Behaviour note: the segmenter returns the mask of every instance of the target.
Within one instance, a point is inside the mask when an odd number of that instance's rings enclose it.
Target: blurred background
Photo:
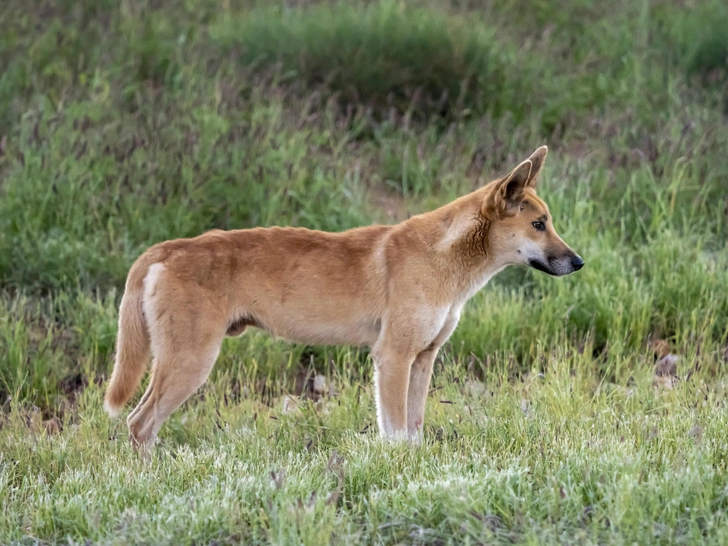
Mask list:
[[[718,0],[587,1],[577,0],[287,2],[218,0],[4,0],[0,9],[0,404],[11,398],[61,419],[81,391],[99,386],[111,369],[118,305],[129,265],[149,245],[171,238],[194,236],[212,228],[232,229],[281,224],[336,231],[375,222],[392,223],[440,205],[501,175],[544,143],[551,149],[540,193],[551,207],[557,231],[589,264],[579,274],[557,280],[520,268],[502,274],[469,304],[461,324],[439,361],[477,373],[496,365],[515,375],[544,366],[545,356],[557,352],[587,354],[584,365],[613,381],[627,381],[635,366],[653,366],[656,353],[681,352],[689,365],[717,371],[725,363],[728,316],[728,160],[728,4]],[[226,342],[212,382],[234,390],[278,376],[300,391],[300,369],[336,367],[368,378],[365,353],[296,346],[255,334]]]

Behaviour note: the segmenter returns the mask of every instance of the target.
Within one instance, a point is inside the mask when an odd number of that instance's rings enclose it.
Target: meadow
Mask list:
[[[329,0],[4,0],[0,6],[0,544],[195,544],[727,544],[728,540],[728,35],[728,5],[720,0],[448,0]],[[150,244],[215,229],[289,225],[336,231],[373,223],[392,223],[437,207],[502,175],[544,143],[551,148],[539,193],[550,206],[556,229],[588,264],[577,274],[557,279],[519,267],[502,272],[467,305],[458,328],[438,357],[426,414],[424,445],[388,444],[377,437],[371,362],[364,348],[299,346],[254,332],[226,341],[210,380],[163,427],[156,447],[141,455],[128,443],[125,419],[111,420],[102,409],[104,386],[112,368],[118,306],[129,266]]]

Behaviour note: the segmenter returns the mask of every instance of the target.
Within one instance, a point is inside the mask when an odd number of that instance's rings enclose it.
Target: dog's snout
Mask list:
[[[574,269],[574,271],[578,271],[579,270],[583,267],[585,263],[583,259],[578,255],[575,255],[571,257],[571,263]]]

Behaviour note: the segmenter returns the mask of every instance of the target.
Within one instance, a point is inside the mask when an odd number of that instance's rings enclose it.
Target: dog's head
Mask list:
[[[504,265],[515,264],[524,264],[554,276],[566,275],[577,271],[583,267],[585,261],[569,247],[555,231],[547,205],[536,194],[536,185],[548,151],[547,146],[542,146],[506,176],[491,183],[483,205],[483,215],[489,219],[489,245],[493,254],[503,258]]]

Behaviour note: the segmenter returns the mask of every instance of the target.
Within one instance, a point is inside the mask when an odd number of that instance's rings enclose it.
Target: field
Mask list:
[[[520,0],[380,1],[108,0],[4,0],[0,8],[0,544],[654,544],[728,544],[728,19],[723,0]],[[372,365],[365,349],[298,346],[255,332],[226,342],[210,379],[162,428],[158,444],[145,456],[128,445],[125,420],[111,420],[100,407],[113,359],[118,306],[129,265],[150,244],[215,228],[230,229],[278,224],[337,231],[374,222],[393,223],[438,206],[503,174],[543,143],[551,148],[539,194],[549,203],[557,231],[588,263],[580,273],[558,279],[516,267],[502,273],[468,304],[459,327],[437,360],[421,447],[378,440],[371,382]]]

